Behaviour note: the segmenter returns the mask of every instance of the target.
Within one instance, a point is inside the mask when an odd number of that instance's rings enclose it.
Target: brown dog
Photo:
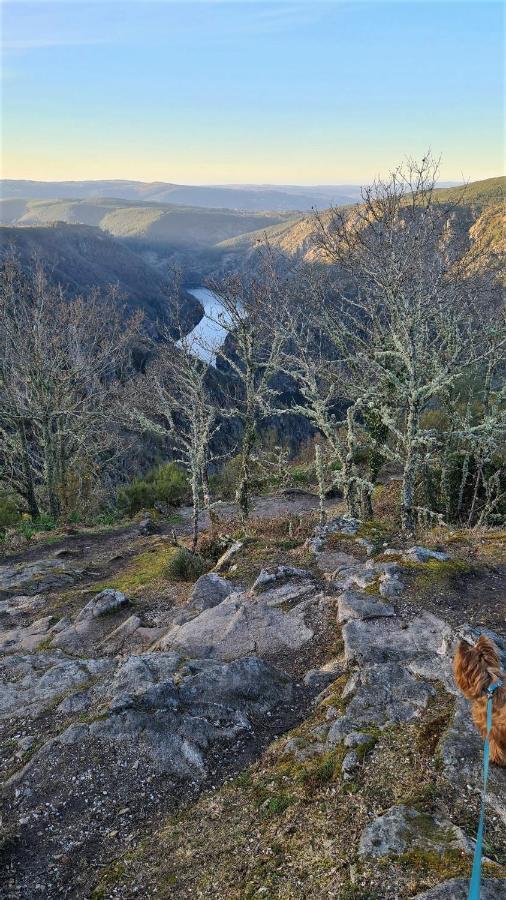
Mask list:
[[[482,634],[474,646],[460,640],[454,659],[454,673],[457,684],[465,697],[473,701],[472,708],[473,719],[482,736],[486,737],[487,703],[486,689],[501,678],[504,682],[498,650],[492,640]],[[490,735],[490,761],[499,765],[506,766],[506,687],[503,682],[502,687],[497,688],[493,694],[492,727]]]

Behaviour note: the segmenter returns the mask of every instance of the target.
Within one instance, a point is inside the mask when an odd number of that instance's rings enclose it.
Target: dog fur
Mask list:
[[[456,683],[465,697],[472,701],[472,713],[474,722],[484,739],[486,735],[486,719],[487,697],[485,692],[489,685],[502,678],[499,653],[493,641],[482,635],[473,647],[463,641],[459,641],[454,660],[454,671]],[[504,684],[493,694],[492,725],[490,737],[490,761],[498,765],[506,767],[506,688]]]

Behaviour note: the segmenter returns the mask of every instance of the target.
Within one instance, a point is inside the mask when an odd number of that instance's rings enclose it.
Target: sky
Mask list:
[[[110,0],[97,2],[0,0],[2,43],[1,75],[2,177],[59,180],[114,178],[199,184],[240,183],[315,184],[362,183],[387,172],[408,155],[420,158],[429,149],[441,158],[441,180],[479,179],[502,174],[504,153],[504,33],[501,2],[445,2],[313,0],[166,2]]]

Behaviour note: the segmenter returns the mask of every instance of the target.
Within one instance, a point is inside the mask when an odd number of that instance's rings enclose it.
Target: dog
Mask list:
[[[499,652],[494,642],[485,635],[481,635],[474,645],[462,639],[458,644],[454,659],[454,673],[456,682],[463,695],[472,702],[472,713],[474,722],[484,739],[487,732],[487,698],[486,691],[488,687],[499,680],[503,681],[502,686],[496,689],[493,695],[492,714],[492,727],[490,735],[490,761],[500,766],[506,766],[506,692],[505,677],[502,671]]]

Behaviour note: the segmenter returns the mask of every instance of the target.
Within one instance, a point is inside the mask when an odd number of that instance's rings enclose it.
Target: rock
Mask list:
[[[395,616],[395,610],[390,606],[375,600],[371,597],[367,595],[347,590],[341,594],[338,600],[338,623],[343,624],[353,619],[365,620],[380,617],[388,617]]]
[[[379,618],[368,621],[350,620],[343,626],[343,636],[345,648],[346,663],[355,662],[359,664],[409,660],[426,657],[434,654],[445,655],[448,645],[452,638],[452,631],[446,623],[429,613],[425,612],[406,623],[397,618],[394,623],[384,618]]]
[[[82,573],[77,570],[70,570],[59,560],[51,558],[28,563],[22,563],[11,566],[0,566],[0,597],[7,597],[22,592],[27,595],[44,593],[73,583]]]
[[[222,555],[217,562],[213,570],[218,573],[222,571],[228,567],[233,556],[237,554],[242,548],[243,544],[239,541],[235,541]]]
[[[349,776],[358,768],[360,760],[357,754],[353,749],[345,755],[342,764],[342,770],[344,777]]]
[[[161,529],[160,525],[153,521],[150,516],[146,516],[139,524],[138,529],[138,534],[146,536],[153,535],[161,533]]]
[[[318,525],[314,530],[312,538],[308,540],[307,545],[315,553],[323,552],[328,536],[335,533],[351,536],[355,535],[360,527],[360,522],[356,519],[346,516],[341,517],[336,517],[324,525]]]
[[[357,565],[357,559],[349,554],[336,551],[326,550],[321,552],[317,553],[317,566],[321,571],[329,573],[337,573],[342,569]]]
[[[332,745],[342,741],[353,732],[367,731],[367,727],[382,728],[390,724],[407,722],[419,716],[435,692],[431,686],[419,681],[404,668],[395,663],[380,665],[374,665],[360,670],[351,677],[343,691],[343,699],[351,698],[347,705],[345,714],[337,719],[331,727],[328,734],[328,742]]]
[[[200,611],[216,606],[232,593],[236,590],[232,584],[224,578],[214,572],[203,575],[198,579],[193,588],[189,601],[189,605]]]
[[[340,570],[337,574],[337,577],[333,583],[335,588],[344,591],[350,588],[358,588],[363,589],[374,583],[378,577],[377,572],[363,564],[359,564],[354,567]]]
[[[412,900],[468,900],[469,884],[469,879],[451,879],[426,892],[417,895]],[[506,881],[503,879],[482,878],[480,889],[480,900],[506,900]]]
[[[344,746],[351,748],[368,744],[371,744],[372,740],[371,735],[365,733],[359,732],[350,732],[345,738],[343,742]]]
[[[314,632],[304,623],[304,611],[296,607],[286,613],[264,602],[259,598],[255,601],[246,594],[231,594],[217,606],[204,611],[190,621],[169,631],[159,644],[163,650],[171,649],[190,657],[207,657],[230,660],[249,655],[270,655],[287,650],[297,650],[312,639]]]
[[[344,672],[339,661],[336,659],[330,661],[320,668],[310,670],[304,675],[303,682],[307,687],[321,691],[339,677]]]
[[[403,558],[421,563],[426,562],[432,559],[439,561],[446,561],[450,559],[450,557],[448,553],[441,551],[436,551],[420,546],[414,546],[405,553],[403,554]]]
[[[0,629],[0,652],[7,653],[26,651],[35,651],[50,635],[50,631],[54,621],[54,617],[48,616],[35,621],[30,625],[24,628],[20,627],[4,631]]]
[[[87,686],[96,678],[102,678],[114,670],[114,661],[107,659],[73,659],[57,650],[41,654],[16,654],[0,659],[0,717],[10,716],[31,718],[37,715],[43,710],[51,707],[58,698]]]
[[[271,572],[267,570],[263,569],[255,581],[252,588],[253,593],[261,593],[277,584],[282,583],[290,579],[311,579],[311,574],[309,571],[294,567],[288,566],[279,566]]]
[[[103,741],[118,744],[130,752],[134,746],[139,756],[147,757],[155,771],[170,774],[178,778],[202,779],[206,773],[205,754],[217,744],[234,740],[253,731],[253,725],[249,717],[257,718],[271,712],[277,706],[290,700],[292,692],[290,680],[271,666],[254,657],[224,664],[208,660],[199,660],[178,669],[178,679],[174,678],[174,664],[179,662],[172,654],[147,654],[142,657],[130,658],[126,667],[122,667],[110,684],[105,686],[102,696],[109,696],[108,713],[87,724],[74,724],[58,738],[63,744]],[[134,672],[142,678],[132,678]]]
[[[380,578],[379,590],[381,595],[387,598],[393,598],[403,593],[405,586],[398,576],[395,574],[384,573]]]
[[[463,831],[448,820],[440,818],[434,818],[427,814],[405,806],[392,806],[385,814],[379,817],[364,830],[360,839],[358,852],[360,856],[379,857],[398,855],[415,848],[426,851],[435,851],[441,853],[448,850],[459,850],[471,853],[471,845]]]
[[[142,627],[141,620],[138,616],[133,615],[112,631],[101,641],[100,648],[105,652],[114,654],[122,652],[137,653],[142,652],[152,645],[161,637],[165,630],[164,628],[148,627]]]
[[[81,610],[76,619],[76,622],[80,622],[90,618],[96,618],[114,613],[127,605],[128,601],[125,595],[120,591],[108,588],[98,594]]]

